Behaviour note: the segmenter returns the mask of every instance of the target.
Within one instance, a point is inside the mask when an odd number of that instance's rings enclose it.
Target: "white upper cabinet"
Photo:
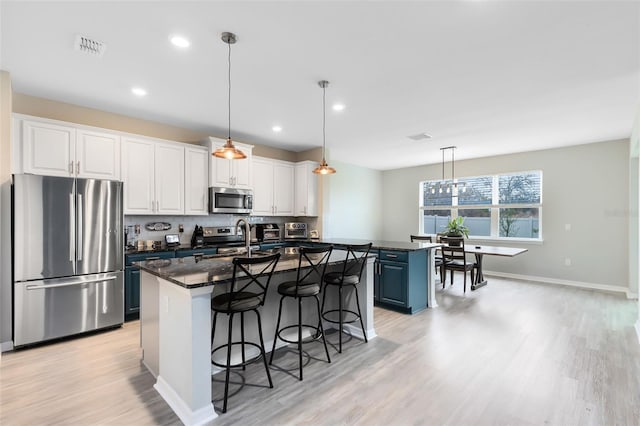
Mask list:
[[[180,215],[185,213],[184,204],[185,176],[184,172],[185,156],[185,149],[183,144],[163,142],[142,138],[124,137],[122,153],[122,172],[124,184],[124,214],[171,214]]]
[[[318,176],[312,172],[318,165],[318,163],[310,161],[296,163],[295,168],[295,203],[294,216],[318,216]]]
[[[210,164],[210,174],[209,185],[217,187],[231,187],[249,189],[252,183],[251,174],[252,152],[253,146],[235,142],[234,145],[239,149],[244,152],[247,158],[240,160],[231,160],[215,157],[211,154],[218,148],[223,146],[227,141],[209,136],[209,138],[203,142],[209,149],[209,154],[211,155]]]
[[[273,161],[269,159],[257,157],[253,157],[252,163],[253,183],[253,207],[252,214],[257,215],[270,216],[274,214],[273,203],[273,193],[274,189],[273,176]]]
[[[185,149],[182,144],[174,144],[156,143],[155,150],[155,176],[156,214],[184,214],[184,198],[185,182],[184,167]]]
[[[254,156],[252,164],[253,170],[253,215],[278,216],[293,216],[293,195],[294,167],[292,163],[264,158]]]
[[[155,150],[153,141],[143,139],[124,137],[122,144],[122,176],[124,184],[124,214],[154,214],[156,206],[155,201],[155,183],[154,179],[155,171],[155,165],[154,154]]]
[[[185,190],[184,194],[185,200],[185,215],[208,215],[208,180],[209,158],[209,152],[205,147],[193,146],[185,147]]]
[[[22,172],[52,176],[75,177],[120,180],[120,135],[90,130],[67,123],[33,117],[23,118],[17,116],[16,124],[21,123],[19,127],[21,132],[20,136],[16,141],[20,146],[15,147],[18,152],[22,151]]]
[[[120,178],[120,136],[107,133],[78,129],[76,132],[76,169],[78,177],[83,177],[99,179],[110,179],[112,180]]]
[[[274,173],[273,177],[274,183],[274,206],[276,215],[287,216],[293,216],[294,212],[294,165],[291,163],[276,161],[274,164]]]

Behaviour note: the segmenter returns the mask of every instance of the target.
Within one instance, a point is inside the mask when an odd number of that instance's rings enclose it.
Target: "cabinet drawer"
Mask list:
[[[385,261],[404,262],[408,262],[408,252],[404,251],[398,251],[380,250],[380,261]]]
[[[181,258],[186,257],[197,255],[213,255],[217,254],[217,248],[205,248],[201,249],[181,250],[175,252],[177,258]]]
[[[147,253],[129,254],[125,256],[125,266],[131,266],[134,262],[138,262],[153,259],[166,259],[175,257],[174,251],[165,251],[161,252]]]

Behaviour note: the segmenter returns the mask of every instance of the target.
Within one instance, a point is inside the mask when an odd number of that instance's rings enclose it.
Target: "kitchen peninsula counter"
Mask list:
[[[224,289],[230,281],[233,270],[232,257],[228,256],[192,257],[161,259],[141,262],[141,305],[140,314],[141,344],[143,352],[143,363],[157,379],[154,387],[185,424],[205,424],[217,417],[212,403],[211,328],[211,316],[210,303],[212,295]],[[295,281],[299,256],[291,249],[280,249],[281,257],[271,281],[261,313],[266,349],[272,347],[279,302],[277,291],[278,284],[287,281]],[[375,256],[369,256],[359,288],[361,308],[367,339],[376,338],[373,319],[374,275]],[[341,271],[346,252],[336,248],[331,255],[327,271]],[[214,347],[225,340],[227,333],[225,321],[219,321]],[[291,324],[298,322],[296,309],[284,310],[282,321]],[[306,309],[303,315],[303,323],[316,323],[318,319],[314,309]],[[344,329],[357,338],[363,339],[361,328],[345,324]],[[327,293],[328,309],[337,306],[337,292]],[[247,341],[257,341],[257,331],[252,327],[247,327],[246,337]]]

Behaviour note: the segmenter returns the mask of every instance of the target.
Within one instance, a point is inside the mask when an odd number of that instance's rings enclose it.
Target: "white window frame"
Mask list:
[[[435,210],[448,211],[452,219],[458,218],[458,209],[489,209],[491,221],[491,234],[488,236],[476,236],[470,235],[468,239],[479,241],[492,241],[494,240],[516,242],[530,242],[534,243],[543,241],[543,172],[540,170],[530,170],[528,171],[512,172],[487,175],[463,177],[465,179],[490,176],[492,179],[492,200],[491,204],[468,205],[458,206],[458,189],[457,185],[453,185],[452,194],[452,201],[450,206],[424,206],[424,195],[423,188],[425,184],[440,182],[442,180],[427,180],[419,182],[418,186],[419,198],[418,196],[419,206],[418,212],[419,220],[419,233],[425,235],[435,235],[433,234],[425,234],[424,229],[424,210]],[[499,180],[500,176],[521,175],[529,173],[540,173],[540,203],[506,204],[499,204]],[[534,238],[514,237],[503,237],[499,236],[499,211],[506,208],[537,208],[539,225],[538,237]],[[453,181],[454,184],[460,183],[459,179],[455,178]]]

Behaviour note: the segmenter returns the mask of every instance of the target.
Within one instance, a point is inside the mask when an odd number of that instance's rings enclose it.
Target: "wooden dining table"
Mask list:
[[[485,286],[487,282],[483,274],[483,257],[486,255],[509,257],[514,257],[529,250],[525,248],[506,247],[500,246],[477,245],[465,244],[464,249],[466,253],[475,255],[477,267],[477,273],[474,281],[471,286],[471,290],[475,290],[480,287]]]

